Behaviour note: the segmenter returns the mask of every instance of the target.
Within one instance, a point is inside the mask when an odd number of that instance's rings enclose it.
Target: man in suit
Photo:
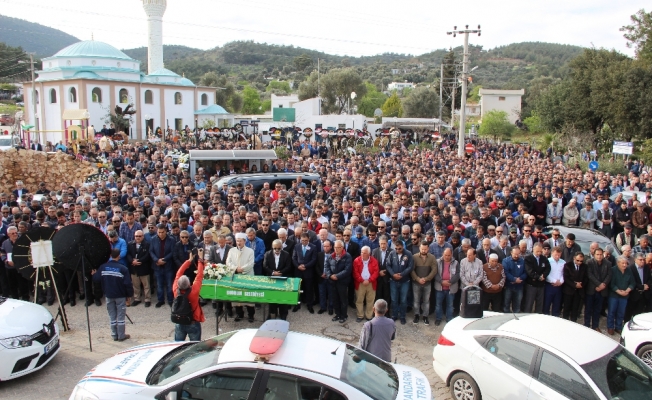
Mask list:
[[[349,229],[345,229],[343,232],[343,244],[345,249],[347,253],[351,255],[353,261],[360,256],[360,245],[351,240],[352,236],[352,231]],[[354,283],[351,278],[349,285],[348,292],[348,303],[351,308],[356,308],[354,299],[355,293]]]
[[[292,240],[288,238],[289,234],[288,235],[288,230],[285,228],[279,228],[277,232],[278,238],[282,243],[282,249],[292,256],[294,252],[294,247],[296,243]]]
[[[477,258],[482,262],[483,266],[488,265],[489,263],[489,256],[492,254],[497,254],[495,250],[491,248],[491,240],[492,239],[486,238],[482,240],[481,247],[477,252]]]
[[[226,262],[226,266],[237,274],[254,275],[254,251],[250,248],[246,247],[247,235],[244,233],[240,232],[235,235],[236,241],[236,247],[230,250],[227,256]],[[244,311],[243,307],[247,307],[248,318],[248,322],[252,323],[254,320],[255,308],[253,304],[249,303],[232,303],[235,306],[236,316],[234,320],[236,323],[244,318]]]
[[[144,291],[144,295],[145,307],[150,307],[151,303],[150,277],[151,271],[151,260],[149,244],[144,239],[144,234],[142,230],[139,230],[134,233],[134,241],[130,242],[127,247],[127,264],[131,275],[134,292],[134,297],[131,306],[138,306],[141,302],[141,283]]]
[[[576,322],[583,303],[584,303],[585,288],[588,280],[587,270],[587,266],[584,262],[584,254],[581,252],[574,254],[573,261],[565,263],[563,271],[564,278],[563,291],[564,299],[563,314],[563,318]]]
[[[544,294],[546,278],[551,270],[550,264],[543,254],[543,247],[541,243],[535,243],[532,249],[532,253],[524,258],[524,263],[527,276],[525,284],[525,298],[524,303],[525,305],[524,312],[528,313],[532,312],[533,306],[536,313],[542,313],[543,309]]]
[[[19,201],[20,201],[22,194],[30,193],[29,192],[24,186],[23,181],[20,180],[16,182],[16,189],[12,191],[14,195],[18,202]]]
[[[634,264],[629,266],[630,269],[634,278],[635,285],[634,290],[631,291],[627,304],[625,314],[625,321],[629,321],[634,316],[650,310],[647,310],[647,304],[651,295],[650,283],[652,284],[650,273],[650,269],[646,264],[644,253],[636,253],[634,257],[635,261]]]
[[[303,291],[303,301],[307,304],[308,310],[311,314],[314,313],[312,303],[314,299],[313,286],[314,267],[317,261],[318,252],[314,245],[310,245],[309,235],[306,233],[301,233],[300,242],[295,246],[292,260],[294,268],[295,277],[301,278],[301,288]],[[296,313],[301,307],[300,303],[299,305],[294,306],[292,311]]]
[[[165,298],[167,293],[167,302],[171,307],[174,297],[172,291],[172,287],[175,275],[175,269],[173,257],[175,244],[174,239],[167,235],[167,227],[160,223],[157,227],[157,235],[151,239],[150,246],[150,252],[152,267],[155,275],[157,286],[157,295],[158,301],[155,308],[159,308],[165,304]]]
[[[503,263],[502,262],[505,258],[510,256],[511,254],[510,250],[508,246],[508,240],[505,236],[505,238],[501,237],[499,240],[498,246],[494,247],[493,246],[493,251],[498,255],[499,259],[499,263]]]
[[[292,263],[291,256],[286,252],[282,250],[282,243],[278,238],[271,243],[272,250],[265,253],[263,261],[263,274],[266,276],[275,276],[288,277],[292,270]],[[287,319],[288,311],[288,306],[283,304],[270,304],[267,319],[271,319],[272,312],[278,318],[285,320]]]
[[[315,268],[315,276],[318,282],[319,301],[320,307],[318,314],[322,314],[328,311],[329,315],[333,315],[333,309],[334,311],[332,286],[328,281],[326,274],[327,269],[332,270],[332,265],[335,260],[331,257],[333,248],[331,240],[323,240],[323,251],[318,254],[317,262]]]
[[[222,264],[226,265],[226,261],[229,253],[232,247],[227,244],[227,236],[224,234],[219,234],[217,237],[217,244],[212,248],[214,249],[213,262],[217,264]],[[212,302],[213,309],[217,309],[217,315],[219,316],[224,313],[224,309],[226,308],[227,316],[232,317],[233,315],[232,302],[218,302],[214,300]]]
[[[387,271],[389,265],[389,270],[396,270],[398,260],[395,251],[389,247],[387,236],[382,235],[379,239],[379,243],[380,247],[372,251],[372,256],[379,262],[379,276],[377,281],[376,300],[381,299],[385,300],[391,307],[390,277]],[[431,301],[434,296],[431,296]]]

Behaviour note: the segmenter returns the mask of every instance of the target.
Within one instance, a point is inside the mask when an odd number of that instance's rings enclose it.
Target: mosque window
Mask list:
[[[146,90],[144,96],[145,100],[145,104],[153,104],[153,95],[151,90]]]
[[[53,103],[57,103],[57,94],[55,89],[51,89],[50,92],[50,103],[55,104]]]
[[[124,89],[124,88],[119,91],[119,97],[120,103],[126,104],[127,102],[128,104],[128,93],[127,89]]]
[[[77,93],[76,88],[72,87],[69,90],[69,102],[72,103],[77,103]]]
[[[180,92],[175,92],[174,97],[175,104],[178,105],[182,104],[182,96]]]
[[[205,93],[201,95],[201,105],[204,106],[208,105],[208,97]]]
[[[100,88],[96,87],[92,89],[92,102],[97,103],[102,103],[102,93]]]

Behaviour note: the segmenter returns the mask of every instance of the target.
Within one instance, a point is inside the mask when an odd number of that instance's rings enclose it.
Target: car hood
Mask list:
[[[645,313],[637,315],[633,317],[633,321],[638,325],[644,326],[644,327],[652,329],[652,312],[648,312],[650,313]]]
[[[40,305],[20,300],[0,298],[0,338],[4,338],[13,337],[21,335],[31,335],[43,329],[45,325],[49,324],[53,317],[48,310]]]
[[[398,375],[399,383],[398,394],[397,392],[396,400],[416,399],[431,399],[431,388],[428,380],[422,372],[417,369],[408,366],[397,364],[392,364]]]
[[[171,351],[185,342],[160,342],[138,346],[125,350],[106,360],[89,372],[76,385],[92,393],[111,393],[134,394],[139,392],[147,386],[145,382],[147,376],[157,362]]]

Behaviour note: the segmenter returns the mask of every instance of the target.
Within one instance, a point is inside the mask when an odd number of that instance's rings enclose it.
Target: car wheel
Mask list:
[[[644,363],[651,367],[652,367],[652,344],[648,344],[648,345],[643,346],[638,350],[637,355]]]
[[[450,385],[451,396],[456,400],[480,400],[481,396],[479,388],[477,384],[467,373],[461,372],[457,373],[451,378]]]

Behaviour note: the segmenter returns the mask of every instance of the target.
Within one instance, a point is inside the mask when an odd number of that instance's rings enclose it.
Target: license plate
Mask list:
[[[55,348],[59,341],[58,334],[52,341],[45,346],[44,353],[46,355],[54,348]]]

